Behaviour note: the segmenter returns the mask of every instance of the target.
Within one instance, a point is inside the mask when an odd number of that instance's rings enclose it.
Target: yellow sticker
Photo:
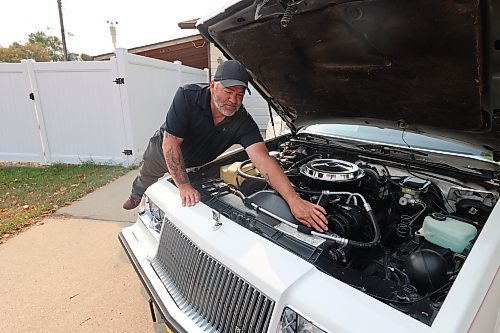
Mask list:
[[[166,327],[166,333],[174,333],[174,331],[167,326]]]

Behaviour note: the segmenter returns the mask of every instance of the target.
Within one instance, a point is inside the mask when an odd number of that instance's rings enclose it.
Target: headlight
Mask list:
[[[160,232],[163,221],[165,215],[164,211],[159,208],[150,198],[146,197],[145,213],[146,213],[151,216],[149,217],[151,218],[149,227],[154,230],[158,232]]]
[[[289,308],[285,308],[282,315],[278,328],[278,333],[327,333],[316,326],[311,322],[298,314],[294,311]]]

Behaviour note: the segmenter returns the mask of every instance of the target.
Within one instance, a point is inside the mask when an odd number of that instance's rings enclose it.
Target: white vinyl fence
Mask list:
[[[166,113],[177,88],[183,84],[193,82],[208,82],[208,72],[174,63],[128,54],[125,49],[116,49],[116,56],[109,61],[41,63],[25,60],[18,64],[0,64],[0,161],[38,162],[42,164],[50,164],[55,162],[74,163],[85,161],[131,165],[139,162],[150,137],[164,121]]]

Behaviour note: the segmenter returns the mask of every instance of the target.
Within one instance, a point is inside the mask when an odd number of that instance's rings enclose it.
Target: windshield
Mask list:
[[[359,125],[337,124],[319,124],[305,127],[305,131],[309,133],[345,138],[367,141],[373,144],[388,144],[398,146],[405,148],[414,148],[453,153],[478,157],[492,161],[492,156],[490,152],[483,150],[458,142],[431,137],[424,135],[405,131],[367,126]]]

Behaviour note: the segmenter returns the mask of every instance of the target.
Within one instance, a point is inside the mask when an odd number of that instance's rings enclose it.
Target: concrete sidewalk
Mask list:
[[[129,194],[131,183],[138,171],[133,171],[76,202],[57,211],[55,215],[13,237],[0,246],[0,319],[0,332],[153,332],[153,325],[146,296],[140,281],[117,239],[118,232],[136,219],[136,211],[125,211],[120,207]]]
[[[132,182],[138,174],[138,170],[134,170],[119,178],[113,182],[91,193],[71,204],[56,211],[55,215],[62,215],[99,220],[103,220],[121,222],[134,222],[137,217],[137,210],[126,211],[122,207],[123,202],[127,199],[131,189]]]

